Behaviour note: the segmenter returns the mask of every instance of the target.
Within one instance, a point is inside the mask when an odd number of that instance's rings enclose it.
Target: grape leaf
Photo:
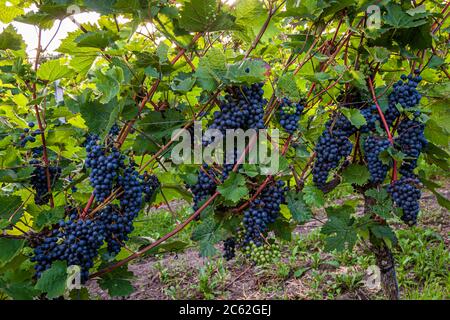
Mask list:
[[[330,251],[334,250],[341,251],[346,249],[351,250],[355,244],[357,240],[357,234],[351,220],[346,220],[339,218],[336,216],[331,216],[326,223],[321,229],[322,233],[330,236],[326,238],[325,250]]]
[[[116,269],[109,273],[104,274],[98,282],[100,287],[104,290],[107,290],[111,297],[118,297],[127,296],[134,292],[134,288],[130,281],[134,278],[134,274],[125,267],[121,267]]]
[[[246,186],[246,182],[244,176],[240,174],[236,174],[235,172],[231,172],[229,176],[225,181],[225,182],[217,187],[218,192],[227,200],[229,200],[235,203],[242,199],[244,197],[248,195],[248,190]]]
[[[325,203],[324,195],[322,191],[316,187],[314,186],[305,186],[303,189],[304,194],[303,198],[306,204],[307,204],[313,207],[322,207]]]
[[[200,59],[198,67],[195,74],[198,83],[201,88],[205,90],[211,91],[217,88],[218,85],[224,80],[227,69],[226,62],[226,58],[222,50],[215,48],[211,48],[207,53],[207,54]]]
[[[376,238],[384,240],[388,245],[390,247],[391,247],[397,243],[397,239],[395,234],[391,228],[389,226],[377,224],[375,224],[370,226],[370,229],[373,234]]]
[[[292,99],[290,100],[298,101],[301,97],[300,92],[296,83],[292,72],[290,72],[283,75],[278,79],[277,88],[276,87],[278,97],[286,97]]]
[[[37,72],[37,76],[41,79],[46,80],[52,82],[58,79],[71,76],[73,72],[67,65],[63,63],[61,59],[57,59],[55,60],[51,60],[41,64]]]
[[[0,239],[0,266],[1,266],[9,262],[19,253],[22,248],[24,244],[24,240],[15,239],[1,238]]]
[[[12,25],[8,25],[0,34],[0,50],[4,50],[8,49],[13,50],[20,50],[25,48],[25,44],[21,35],[17,33],[15,29]],[[1,9],[0,11],[0,18],[1,16]]]
[[[222,223],[217,222],[212,215],[209,215],[205,218],[204,218],[198,226],[196,226],[192,234],[192,240],[199,242],[200,250],[200,255],[205,257],[208,256],[213,256],[217,251],[213,245],[217,243],[221,240],[226,236],[226,231],[222,227]]]
[[[342,175],[344,179],[343,181],[347,183],[353,184],[362,185],[369,181],[370,177],[370,174],[366,166],[357,164],[351,164],[343,171]]]
[[[229,14],[218,11],[218,2],[215,0],[191,0],[185,4],[180,13],[180,20],[179,22],[181,27],[188,31],[198,32],[211,31],[228,30],[234,28],[234,17]]]
[[[303,198],[304,194],[301,192],[289,191],[286,196],[287,205],[292,215],[293,219],[301,224],[306,222],[310,220],[312,216],[312,212],[311,210]]]
[[[80,35],[75,39],[75,43],[80,47],[89,47],[103,49],[110,45],[119,38],[116,34],[109,30],[99,30],[97,31],[91,31],[84,33]]]
[[[11,223],[15,223],[19,220],[23,213],[23,208],[19,209],[22,203],[21,197],[17,196],[5,195],[0,195],[0,217],[2,220],[9,221],[10,217],[14,214],[14,218],[11,222]]]
[[[357,109],[341,108],[341,111],[346,117],[355,127],[359,129],[362,126],[366,124],[366,120],[359,110]]]
[[[64,218],[64,207],[57,207],[50,209],[41,211],[39,215],[36,218],[34,226],[35,226],[38,231],[42,229],[43,227],[57,223],[60,219]]]
[[[67,265],[65,261],[55,261],[49,269],[43,272],[41,276],[36,283],[35,288],[43,292],[46,292],[49,299],[52,299],[63,295],[65,291],[66,287],[67,279]]]
[[[248,60],[248,59],[229,65],[226,77],[230,82],[235,83],[242,83],[251,84],[257,82],[263,81],[265,78],[266,68],[266,64],[261,60]]]
[[[383,16],[383,19],[386,24],[391,26],[395,28],[410,28],[422,25],[427,23],[427,19],[425,18],[429,15],[426,13],[417,13],[412,16],[408,14],[398,5],[393,3],[389,3],[386,7],[387,11],[387,14]]]

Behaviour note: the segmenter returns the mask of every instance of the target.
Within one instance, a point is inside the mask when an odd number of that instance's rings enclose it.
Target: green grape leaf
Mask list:
[[[321,190],[314,186],[310,186],[308,185],[303,188],[304,195],[303,198],[306,204],[317,208],[323,207],[325,203],[325,200],[323,192]]]
[[[96,73],[96,77],[95,81],[97,89],[101,92],[102,95],[100,99],[100,103],[105,104],[109,102],[116,97],[120,90],[120,86],[124,79],[124,74],[122,68],[114,66],[109,69],[105,74],[99,70]]]
[[[51,60],[44,63],[40,66],[37,72],[38,78],[52,82],[59,79],[71,76],[73,74],[73,70],[68,67],[60,58],[55,60]]]
[[[15,300],[33,300],[34,296],[38,295],[40,290],[36,290],[30,282],[21,281],[19,282],[9,281],[5,281],[0,278],[0,291],[2,291],[10,297]]]
[[[11,261],[21,250],[24,244],[24,240],[17,239],[1,238],[0,239],[0,266],[1,266]]]
[[[64,207],[57,207],[50,209],[41,211],[39,215],[36,217],[34,226],[35,226],[38,231],[42,229],[43,227],[51,225],[57,223],[59,220],[64,218],[64,211],[65,213]]]
[[[250,177],[256,177],[260,172],[258,165],[245,163],[244,165],[243,163],[241,170],[240,168],[239,172],[244,174]]]
[[[244,60],[239,62],[232,64],[228,66],[228,71],[226,76],[229,81],[233,83],[242,83],[251,84],[265,80],[265,74],[267,70],[266,65],[262,60]]]
[[[15,223],[19,220],[23,213],[23,208],[20,208],[22,202],[21,197],[17,196],[0,195],[0,221],[5,221],[5,224],[9,224],[8,222],[11,218],[13,216],[11,223]]]
[[[292,239],[292,231],[295,229],[296,225],[294,224],[289,224],[289,222],[284,219],[280,218],[278,218],[270,227],[274,232],[275,236],[280,239],[287,241],[291,241]]]
[[[122,297],[127,296],[134,292],[135,289],[130,281],[134,278],[134,274],[130,271],[128,271],[126,267],[122,267],[116,269],[109,273],[102,275],[100,280],[98,280],[98,284],[103,290],[107,290],[109,295],[112,297]]]
[[[47,293],[47,297],[50,299],[56,298],[63,295],[66,289],[67,280],[68,276],[67,271],[67,265],[65,261],[55,261],[50,268],[43,272],[41,276],[38,280],[35,286],[36,289]]]
[[[387,14],[383,16],[383,19],[386,24],[398,29],[399,28],[410,28],[419,26],[427,23],[429,21],[425,18],[429,15],[426,13],[415,14],[412,16],[410,15],[403,10],[401,6],[393,3],[389,3],[386,7],[387,11]]]
[[[211,48],[206,55],[200,58],[199,64],[195,74],[198,83],[201,88],[208,91],[212,91],[216,89],[218,85],[222,83],[225,77],[227,70],[226,62],[226,58],[222,50],[215,48]]]
[[[192,240],[199,242],[200,250],[200,255],[206,257],[215,255],[217,251],[213,245],[224,239],[226,235],[226,231],[222,227],[222,223],[217,222],[212,215],[208,215],[207,217],[202,220],[200,224],[196,226],[192,233]]]
[[[360,128],[364,125],[366,124],[366,120],[359,110],[357,109],[341,108],[340,110],[346,117],[355,127],[359,129]]]
[[[374,46],[375,47],[370,47],[366,48],[370,55],[374,60],[375,61],[382,64],[388,61],[390,57],[391,53],[391,51],[386,48],[382,47]]]
[[[119,39],[118,35],[109,30],[100,30],[96,31],[91,31],[84,33],[80,35],[75,39],[75,44],[76,42],[78,47],[88,47],[95,48],[104,49],[109,46],[115,41]]]
[[[397,238],[395,234],[392,229],[388,226],[387,225],[373,224],[374,225],[370,225],[370,229],[373,234],[376,238],[384,240],[388,245],[390,247],[391,247],[397,243]]]
[[[303,192],[289,191],[286,196],[287,205],[292,215],[293,219],[302,224],[308,221],[312,218],[312,212],[309,206],[308,206],[303,198],[304,196]]]
[[[0,4],[0,22],[5,23],[3,24],[8,24],[14,20],[17,17],[24,13],[24,8],[19,5],[21,1],[17,0],[12,0],[8,2],[12,5],[7,5],[7,1],[1,1]]]
[[[276,88],[278,97],[286,97],[294,101],[298,101],[301,98],[300,91],[295,81],[292,71],[281,76],[278,80],[277,86]]]
[[[103,104],[96,100],[83,102],[79,104],[79,108],[82,116],[86,123],[91,133],[100,134],[106,134],[109,130],[113,124],[117,114],[119,106],[115,99],[106,104]]]
[[[226,199],[236,203],[248,195],[248,190],[246,184],[245,178],[243,175],[235,173],[236,172],[231,172],[225,182],[217,187],[218,192]]]
[[[160,148],[160,146],[165,144],[170,140],[174,130],[181,128],[185,122],[183,114],[175,109],[170,109],[164,112],[154,111],[148,112],[144,118],[139,121],[139,134],[137,137],[133,147],[137,154],[141,154],[145,152],[157,152]]]
[[[322,233],[329,236],[326,239],[325,250],[330,251],[334,250],[341,251],[346,249],[351,250],[355,244],[357,240],[357,234],[353,224],[352,220],[347,220],[341,219],[336,216],[331,216],[326,223],[321,229]]]
[[[180,13],[180,20],[179,22],[181,27],[188,31],[197,32],[211,31],[228,30],[232,29],[234,26],[234,17],[229,14],[218,11],[218,2],[215,0],[191,0],[185,4]]]
[[[0,50],[8,50],[6,49],[15,50],[20,50],[25,48],[25,44],[21,35],[17,33],[15,29],[12,25],[8,25],[0,34]],[[0,19],[2,14],[2,13],[0,8]]]
[[[370,174],[366,166],[357,164],[351,164],[344,170],[342,174],[343,178],[343,181],[347,183],[359,185],[362,185],[369,181],[370,177]]]

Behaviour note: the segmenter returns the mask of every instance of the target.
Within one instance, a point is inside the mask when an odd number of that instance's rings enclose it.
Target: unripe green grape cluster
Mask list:
[[[257,246],[252,242],[251,242],[243,248],[243,253],[253,262],[258,265],[262,265],[275,262],[279,260],[281,256],[280,247],[276,244],[265,244],[261,246]]]

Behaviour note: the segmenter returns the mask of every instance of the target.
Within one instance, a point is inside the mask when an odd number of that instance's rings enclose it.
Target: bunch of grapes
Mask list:
[[[147,203],[151,201],[156,190],[160,188],[161,184],[156,175],[151,175],[146,172],[145,172],[143,176],[141,177],[144,196],[144,201]]]
[[[124,167],[124,162],[125,158],[116,147],[104,146],[100,143],[100,138],[96,135],[92,135],[88,137],[86,146],[87,156],[86,163],[86,167],[91,169],[90,176],[89,176],[91,184],[94,189],[94,194],[99,202],[104,201],[109,194],[111,193],[113,186],[117,179],[119,169]]]
[[[35,167],[32,173],[30,181],[32,187],[35,191],[35,195],[34,200],[35,200],[35,204],[39,205],[43,205],[48,203],[50,199],[50,195],[48,191],[48,182],[47,178],[46,167],[39,164],[39,160],[35,159],[30,160],[30,164],[35,165]],[[61,173],[61,168],[56,166],[49,166],[48,168],[50,176],[51,185],[60,177]]]
[[[280,209],[280,205],[285,202],[285,195],[286,189],[284,186],[284,182],[280,180],[275,183],[275,184],[267,186],[261,193],[250,205],[249,209],[244,212],[243,224],[244,228],[243,245],[252,242],[257,246],[261,246],[263,240],[262,235],[267,232],[269,224],[274,222],[279,215]]]
[[[298,128],[298,123],[300,119],[301,114],[304,108],[302,104],[298,103],[292,103],[288,98],[283,98],[280,104],[280,124],[289,134],[293,134]]]
[[[41,132],[39,129],[30,132],[30,129],[34,127],[36,125],[32,122],[29,122],[28,124],[28,128],[24,128],[23,133],[20,134],[20,146],[23,147],[25,146],[27,142],[35,142],[36,140],[35,136],[41,134]]]
[[[365,153],[364,157],[365,157],[371,177],[371,181],[374,183],[382,183],[386,177],[389,167],[382,162],[379,157],[381,153],[389,148],[390,144],[389,139],[379,139],[373,136],[368,136],[365,140],[363,144],[364,149]]]
[[[361,109],[361,113],[364,117],[366,121],[366,124],[361,127],[360,130],[362,133],[375,132],[377,124],[380,124],[381,122],[380,116],[379,116],[376,105],[370,105]]]
[[[264,107],[267,102],[263,97],[264,92],[262,89],[263,83],[259,83],[248,86],[234,86],[228,89],[228,93],[225,97],[225,101],[221,103],[220,108],[221,110],[214,113],[212,123],[208,129],[216,129],[226,135],[226,129],[261,129],[265,128],[263,119],[264,113]],[[233,163],[222,163],[223,166],[221,176],[217,177],[214,169],[204,163],[199,171],[196,185],[187,185],[194,196],[194,210],[198,209],[201,202],[213,194],[216,190],[217,182],[222,182],[226,179],[233,168],[238,156],[235,148],[232,155]],[[203,138],[203,145],[209,145],[213,139]]]
[[[404,176],[387,187],[387,190],[396,205],[403,210],[403,214],[401,218],[404,222],[410,225],[415,225],[417,221],[417,217],[420,209],[419,202],[421,196],[421,192],[419,188],[420,184],[419,180],[414,176],[408,177]]]
[[[236,243],[236,239],[234,237],[230,237],[223,241],[223,252],[224,250],[223,256],[227,261],[232,260],[235,256]]]
[[[400,113],[396,105],[399,104],[404,109],[410,109],[416,107],[419,103],[422,97],[420,93],[417,91],[417,87],[423,77],[417,75],[421,70],[415,70],[416,77],[411,74],[407,76],[403,74],[398,82],[393,85],[393,91],[389,95],[389,102],[387,110],[384,113],[385,119],[390,127],[394,122],[400,115]]]
[[[30,260],[36,263],[35,267],[37,279],[41,276],[43,271],[49,269],[54,261],[66,261],[68,266],[73,265],[77,265],[81,267],[81,280],[83,283],[88,279],[89,269],[93,267],[95,258],[98,254],[98,250],[102,245],[104,241],[105,225],[99,220],[80,220],[75,210],[72,210],[67,221],[61,220],[56,227],[49,234],[34,250],[34,255]]]
[[[398,136],[396,139],[396,144],[399,145],[402,152],[407,155],[407,157],[400,168],[400,173],[405,176],[409,176],[413,175],[413,171],[417,165],[417,160],[419,156],[423,149],[427,146],[428,142],[424,135],[425,125],[417,120],[404,119],[400,123],[398,127]]]
[[[265,128],[263,119],[264,113],[264,107],[267,102],[263,97],[264,91],[262,90],[263,82],[249,86],[235,86],[228,89],[228,93],[225,97],[225,101],[220,104],[220,111],[214,112],[212,124],[209,127],[209,129],[218,129],[225,135],[227,129],[241,129],[245,130],[250,129],[261,129]],[[203,140],[204,145],[208,145],[212,141],[208,140]]]
[[[141,208],[143,201],[143,188],[141,180],[142,178],[134,167],[134,163],[131,163],[118,178],[118,185],[121,189],[119,196],[120,206],[108,206],[100,213],[100,218],[106,226],[106,241],[108,245],[108,252],[113,255],[116,255],[120,250],[124,243],[129,239],[128,235],[134,230],[133,221],[137,216]]]
[[[217,186],[215,173],[214,169],[210,167],[204,163],[201,168],[198,174],[196,184],[188,186],[193,194],[194,196],[194,205],[193,209],[197,211],[201,202],[206,199],[210,196],[215,192]]]
[[[253,242],[248,243],[243,249],[244,254],[253,262],[258,265],[262,265],[275,262],[279,260],[281,256],[280,250],[279,246],[275,244],[271,244],[257,245]]]
[[[328,178],[329,172],[337,167],[342,159],[350,155],[353,148],[353,145],[349,139],[350,136],[356,132],[356,128],[351,124],[345,116],[339,114],[333,119],[331,119],[326,123],[325,128],[315,147],[316,157],[312,171],[314,183],[320,188],[324,186]]]

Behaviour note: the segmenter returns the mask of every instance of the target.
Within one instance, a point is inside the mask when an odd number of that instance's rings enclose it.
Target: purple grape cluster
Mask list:
[[[400,146],[400,149],[407,157],[402,164],[399,171],[403,176],[407,176],[409,177],[414,175],[413,172],[417,165],[417,160],[419,156],[423,149],[427,146],[428,142],[424,134],[425,125],[417,120],[404,119],[400,123],[398,127],[398,135],[395,140],[396,145]]]
[[[373,136],[368,136],[364,141],[363,146],[365,154],[364,155],[371,177],[371,181],[374,183],[382,183],[385,179],[390,166],[383,164],[379,157],[381,153],[389,148],[390,144],[389,140],[385,139],[377,138]]]
[[[419,188],[420,184],[419,180],[415,176],[408,177],[404,176],[387,187],[387,191],[388,191],[397,207],[401,208],[403,212],[401,219],[409,225],[415,225],[417,221],[417,217],[420,209],[419,202],[421,196],[421,192]]]
[[[292,103],[288,98],[283,98],[281,102],[279,107],[280,113],[280,125],[285,129],[287,133],[292,134],[298,129],[298,124],[299,120],[304,108],[303,104],[297,103]]]
[[[48,203],[50,199],[50,195],[48,191],[48,184],[46,171],[46,167],[39,164],[39,160],[35,159],[30,160],[30,164],[35,165],[34,169],[31,176],[30,183],[32,187],[35,192],[34,200],[36,205],[44,205]],[[49,170],[51,185],[53,185],[56,180],[58,180],[61,174],[61,168],[57,166],[49,166]]]
[[[279,215],[280,209],[280,205],[285,202],[285,195],[286,189],[283,181],[279,180],[275,184],[267,186],[255,200],[251,203],[249,208],[244,213],[243,224],[244,226],[243,245],[253,242],[257,246],[263,245],[263,235],[268,231],[268,225],[274,222]]]
[[[314,183],[321,189],[326,183],[330,171],[338,167],[341,160],[349,156],[353,148],[353,144],[348,138],[355,133],[357,129],[351,124],[345,116],[339,114],[334,118],[330,119],[325,125],[325,129],[319,139],[315,147],[316,157],[312,171]]]
[[[34,254],[30,261],[35,262],[36,277],[39,278],[45,270],[49,269],[54,261],[66,261],[68,266],[73,265],[77,265],[81,267],[81,280],[83,283],[88,280],[89,273],[89,269],[94,266],[94,259],[98,256],[98,251],[104,242],[105,226],[101,220],[83,220],[79,219],[76,210],[70,209],[68,220],[61,220],[57,225],[43,241],[39,245],[34,248]]]

